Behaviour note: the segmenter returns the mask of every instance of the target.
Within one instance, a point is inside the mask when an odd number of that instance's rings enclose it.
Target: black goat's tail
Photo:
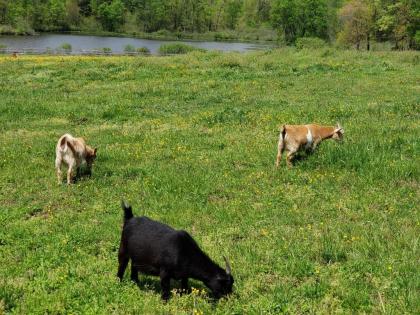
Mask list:
[[[133,217],[133,214],[131,205],[127,204],[123,199],[121,203],[122,208],[124,211],[124,224],[130,219]]]

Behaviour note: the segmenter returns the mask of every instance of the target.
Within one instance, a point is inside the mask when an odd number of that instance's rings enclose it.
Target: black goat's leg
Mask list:
[[[120,280],[121,282],[126,268],[129,261],[129,256],[126,254],[125,247],[122,241],[121,240],[118,256],[119,264],[117,276],[121,279]]]
[[[134,265],[132,260],[131,267],[131,280],[136,283],[138,284],[139,283],[138,272],[137,268]]]
[[[160,273],[160,277],[162,294],[161,295],[162,299],[166,301],[169,300],[170,296],[170,277],[168,273],[166,271],[162,270]]]
[[[181,287],[182,293],[189,293],[190,291],[188,285],[188,278],[182,278],[181,281]]]

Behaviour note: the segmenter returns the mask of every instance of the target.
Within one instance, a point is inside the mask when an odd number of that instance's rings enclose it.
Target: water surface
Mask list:
[[[153,40],[134,38],[103,36],[80,35],[58,34],[42,34],[34,36],[0,36],[0,45],[5,45],[10,49],[15,49],[19,50],[26,49],[33,49],[40,50],[55,49],[59,48],[62,44],[67,43],[72,46],[72,54],[77,54],[86,51],[101,49],[105,47],[111,49],[113,53],[123,53],[125,45],[131,45],[136,48],[143,47],[147,47],[152,54],[157,54],[159,47],[163,44],[169,43],[174,41]],[[200,41],[193,41],[184,40],[177,41],[208,50],[233,51],[243,52],[251,50],[257,50],[266,49],[272,46],[267,45],[250,43],[228,42]]]

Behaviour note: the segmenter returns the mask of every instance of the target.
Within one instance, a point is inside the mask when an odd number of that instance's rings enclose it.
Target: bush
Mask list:
[[[106,54],[108,54],[112,53],[112,49],[108,47],[105,47],[101,48],[102,52]]]
[[[142,54],[150,54],[150,50],[146,47],[140,47],[136,49],[136,52]]]
[[[237,39],[237,35],[236,35],[232,32],[218,32],[214,34],[214,38],[216,41],[220,41],[233,40]]]
[[[200,48],[194,47],[193,46],[181,43],[171,43],[169,44],[164,44],[160,46],[159,51],[162,54],[184,54],[193,51],[204,51],[206,50]]]
[[[9,25],[0,25],[0,34],[7,35],[16,35],[16,30],[12,27]]]
[[[124,52],[128,53],[132,53],[135,52],[135,47],[129,44],[127,44],[124,48]]]
[[[68,43],[63,43],[59,48],[64,51],[64,52],[69,53],[72,51],[72,45]]]
[[[319,38],[315,37],[302,37],[304,38],[299,38],[297,39],[295,44],[297,49],[316,49],[325,47],[327,45],[325,41]]]

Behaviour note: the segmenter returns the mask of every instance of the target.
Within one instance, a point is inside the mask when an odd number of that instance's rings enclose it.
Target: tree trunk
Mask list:
[[[370,35],[368,32],[367,37],[367,48],[366,46],[368,52],[370,49]]]

